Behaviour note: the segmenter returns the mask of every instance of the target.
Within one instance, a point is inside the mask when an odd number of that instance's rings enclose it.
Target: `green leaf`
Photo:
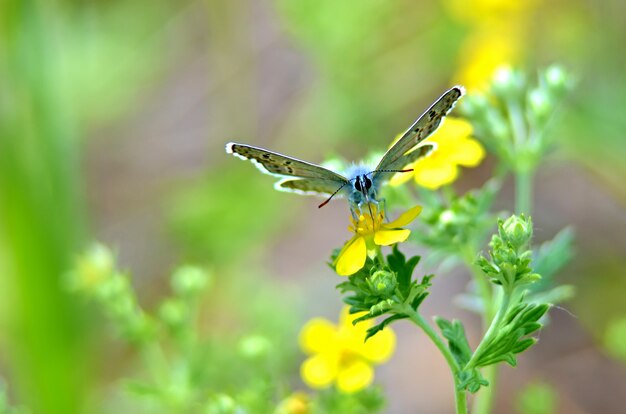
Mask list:
[[[465,389],[473,393],[477,392],[481,386],[488,386],[489,382],[480,374],[479,370],[475,369],[465,370],[458,373],[458,389]]]
[[[389,317],[382,321],[382,322],[367,330],[365,340],[366,341],[371,337],[382,330],[387,326],[393,322],[399,320],[404,319],[409,317],[405,315],[396,314]]]
[[[573,249],[574,233],[572,229],[568,227],[561,230],[552,240],[545,242],[535,251],[533,261],[535,272],[541,274],[546,285],[557,272],[565,266],[573,258]]]
[[[387,262],[391,270],[396,273],[396,276],[398,284],[398,288],[403,295],[408,295],[413,272],[422,257],[418,256],[414,256],[407,261],[405,256],[399,250],[396,243],[392,249],[392,253],[387,256]]]
[[[459,366],[465,366],[470,360],[472,353],[471,349],[467,340],[463,324],[458,320],[454,320],[451,322],[443,318],[437,317],[436,316],[435,321],[443,335],[448,341],[448,346]]]
[[[548,304],[536,304],[520,303],[509,310],[498,329],[498,333],[486,346],[482,347],[481,354],[477,357],[473,366],[482,367],[505,361],[513,367],[517,364],[515,355],[522,353],[538,341],[534,338],[529,338],[528,335],[540,329],[543,325],[537,321],[551,308]]]

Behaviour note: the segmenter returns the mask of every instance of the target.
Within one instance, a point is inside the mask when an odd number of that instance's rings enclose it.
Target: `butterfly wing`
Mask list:
[[[415,121],[401,137],[384,155],[375,170],[395,170],[400,169],[422,156],[426,155],[432,148],[428,149],[419,149],[409,153],[408,152],[417,146],[437,129],[443,119],[453,107],[456,102],[464,93],[464,89],[459,86],[455,86],[442,95],[436,102]],[[382,172],[374,175],[376,179]]]
[[[233,143],[227,143],[226,152],[253,162],[262,172],[283,177],[283,180],[276,183],[275,188],[281,191],[289,191],[307,194],[319,193],[324,194],[333,194],[338,188],[350,182],[344,177],[326,168],[304,161],[261,148],[243,144]]]

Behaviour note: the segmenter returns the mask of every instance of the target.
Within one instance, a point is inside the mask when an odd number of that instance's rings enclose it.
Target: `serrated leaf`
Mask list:
[[[573,257],[573,249],[574,233],[572,229],[568,227],[556,234],[552,240],[545,242],[538,248],[534,254],[534,258],[533,263],[535,272],[541,274],[546,282],[541,285],[547,285],[553,276],[569,262]]]
[[[380,323],[370,328],[366,331],[365,341],[366,341],[377,333],[383,329],[388,325],[397,320],[404,319],[408,317],[405,315],[400,315],[396,314],[389,317],[384,320]]]
[[[471,349],[467,340],[463,324],[458,320],[454,320],[451,322],[443,318],[436,317],[435,322],[438,326],[444,338],[448,340],[448,346],[459,366],[465,366],[470,359],[472,354]]]
[[[529,348],[537,342],[537,338],[527,338],[520,341],[513,347],[512,352],[516,354],[523,352]]]

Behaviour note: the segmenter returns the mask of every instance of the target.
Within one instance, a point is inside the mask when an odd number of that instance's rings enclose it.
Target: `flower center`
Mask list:
[[[384,218],[383,211],[379,212],[376,206],[377,205],[369,204],[360,209],[358,220],[351,219],[352,222],[351,231],[360,236],[367,236],[372,234],[379,230],[383,222]]]

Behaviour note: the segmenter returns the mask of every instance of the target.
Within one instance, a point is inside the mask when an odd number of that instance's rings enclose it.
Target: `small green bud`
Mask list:
[[[519,96],[524,88],[525,80],[523,74],[519,71],[515,70],[507,65],[503,65],[495,70],[492,82],[492,91],[498,98],[505,102],[512,96]]]
[[[394,302],[392,299],[387,299],[381,301],[374,305],[370,308],[370,313],[374,315],[379,315],[384,313],[389,310],[393,306]]]
[[[552,65],[546,70],[544,75],[546,84],[549,90],[558,95],[562,94],[568,90],[570,86],[570,78],[565,70],[561,67],[556,65]]]
[[[75,270],[70,276],[69,283],[71,288],[85,290],[91,290],[100,285],[115,273],[115,258],[111,250],[102,244],[93,244],[85,254],[78,258]]]
[[[532,89],[528,94],[527,98],[527,102],[529,110],[529,118],[541,124],[545,123],[545,122],[552,111],[552,103],[550,98],[546,92],[542,89]]]
[[[378,270],[369,277],[368,282],[373,293],[379,296],[388,297],[393,294],[397,286],[397,282],[395,273],[385,270]]]
[[[504,241],[510,243],[518,250],[526,247],[532,236],[533,232],[532,221],[530,217],[526,218],[523,214],[520,216],[513,215],[503,222],[501,220],[499,224],[500,235]]]
[[[210,281],[209,275],[201,268],[194,266],[184,266],[177,269],[172,276],[172,288],[176,294],[183,297],[194,296],[201,292],[207,285]]]
[[[240,340],[238,344],[238,352],[244,357],[250,359],[256,359],[268,355],[272,348],[272,343],[267,337],[260,335],[248,335]]]
[[[234,414],[238,410],[237,404],[233,398],[226,394],[220,393],[210,398],[205,411],[206,414]]]
[[[170,327],[178,327],[182,325],[186,321],[187,317],[188,310],[184,303],[179,300],[173,299],[167,299],[161,306],[159,310],[159,315],[162,320]]]
[[[454,212],[449,209],[445,209],[447,210],[443,210],[439,216],[439,220],[442,224],[446,225],[451,224],[455,221],[456,216]]]

